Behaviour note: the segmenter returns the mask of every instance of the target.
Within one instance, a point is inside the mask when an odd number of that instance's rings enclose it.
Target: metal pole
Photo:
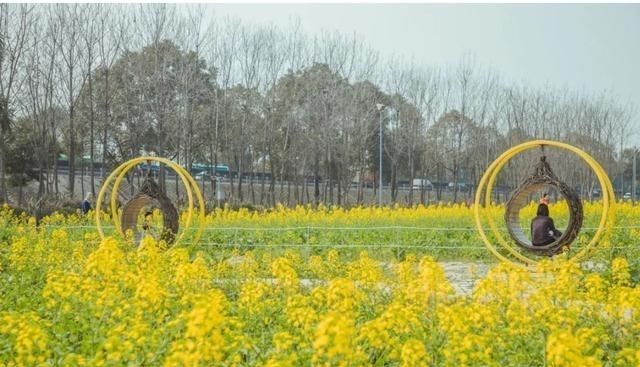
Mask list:
[[[638,148],[634,148],[633,152],[633,156],[632,179],[632,197],[634,204],[637,200],[636,189],[636,157],[638,152]]]
[[[382,163],[383,145],[383,141],[382,118],[382,112],[384,108],[384,106],[381,107],[379,111],[379,150],[380,148],[379,155],[379,205],[381,208],[382,204]]]
[[[216,184],[216,197],[217,203],[219,207],[223,207],[224,195],[224,191],[222,191],[222,177],[219,177],[215,176]]]

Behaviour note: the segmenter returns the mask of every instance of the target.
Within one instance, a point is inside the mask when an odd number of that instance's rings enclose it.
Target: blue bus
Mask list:
[[[192,164],[191,174],[197,175],[201,173],[206,174],[210,174],[213,170],[213,165],[197,163]],[[219,164],[215,166],[215,176],[228,177],[230,173],[229,166],[225,164]]]
[[[192,168],[190,173],[195,176],[208,175],[210,176],[212,171],[213,165],[209,165],[205,164],[196,163],[192,164]],[[146,172],[150,169],[152,173],[157,174],[159,171],[161,165],[156,162],[152,162],[150,166],[146,163],[140,163],[137,167],[139,173]],[[216,166],[215,172],[216,176],[228,177],[230,172],[229,166],[222,164]],[[170,169],[168,174],[173,175],[172,171]]]

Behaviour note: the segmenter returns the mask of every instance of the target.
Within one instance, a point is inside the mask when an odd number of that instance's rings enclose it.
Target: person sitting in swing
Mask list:
[[[548,206],[550,201],[549,198],[548,193],[544,193],[541,198],[539,203],[542,204],[544,204]]]
[[[148,232],[151,230],[153,221],[153,212],[150,210],[149,210],[145,212],[144,219],[142,226],[143,231]]]
[[[549,209],[547,204],[542,203],[538,205],[537,216],[531,221],[531,226],[532,246],[544,246],[552,243],[558,239],[562,234],[562,232],[558,231],[555,227],[553,219],[549,215]]]
[[[145,236],[149,235],[153,237],[153,226],[152,228],[153,220],[153,213],[151,210],[147,210],[144,215],[142,226],[142,231],[137,231],[135,239],[136,246],[139,246],[142,240]]]

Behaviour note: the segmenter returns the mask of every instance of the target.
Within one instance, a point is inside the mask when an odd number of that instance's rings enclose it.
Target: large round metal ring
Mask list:
[[[193,245],[197,242],[203,233],[204,227],[205,209],[204,200],[197,184],[193,178],[179,165],[167,159],[158,157],[138,157],[130,160],[122,164],[111,173],[104,182],[97,199],[96,204],[96,222],[99,234],[103,239],[105,236],[101,222],[102,212],[101,210],[105,195],[109,190],[112,180],[114,183],[110,193],[112,193],[110,203],[112,219],[117,231],[123,239],[125,236],[125,232],[122,227],[121,222],[121,214],[117,207],[117,195],[113,194],[118,192],[122,180],[128,172],[142,162],[158,162],[164,164],[173,170],[180,178],[185,188],[188,199],[188,208],[185,223],[180,233],[174,242],[174,246],[178,245],[191,225],[194,209],[194,202],[193,198],[194,192],[198,203],[198,218],[199,226],[192,240]]]
[[[487,215],[486,219],[489,225],[491,233],[500,247],[506,250],[507,254],[501,253],[488,236],[482,224],[482,208],[487,208],[491,206],[491,197],[494,184],[503,166],[515,156],[527,150],[533,149],[542,146],[550,146],[570,151],[583,159],[596,175],[603,193],[602,198],[603,208],[598,227],[590,242],[570,257],[570,261],[578,261],[584,258],[594,247],[598,243],[608,238],[610,226],[606,224],[614,222],[614,205],[615,197],[610,179],[597,161],[580,149],[571,145],[555,141],[545,140],[535,140],[518,145],[509,149],[496,159],[488,168],[480,181],[476,191],[474,207],[474,216],[477,230],[488,249],[500,260],[521,267],[537,263],[536,259],[527,256],[513,247],[511,243],[504,238],[498,229],[494,219],[491,215]]]

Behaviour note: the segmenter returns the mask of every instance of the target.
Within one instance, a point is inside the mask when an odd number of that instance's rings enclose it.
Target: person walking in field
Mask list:
[[[86,215],[91,209],[91,205],[90,201],[92,197],[91,193],[87,193],[84,200],[83,200],[81,205],[82,213],[82,214]]]
[[[553,219],[549,215],[549,209],[547,204],[542,203],[538,205],[537,216],[531,221],[531,226],[532,246],[542,246],[550,244],[557,240],[562,234],[562,232],[558,231],[555,227]]]

